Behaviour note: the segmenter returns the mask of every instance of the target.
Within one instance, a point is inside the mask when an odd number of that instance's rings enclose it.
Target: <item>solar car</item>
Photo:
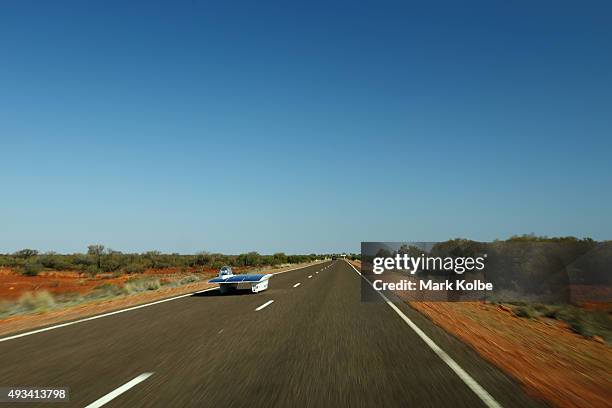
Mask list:
[[[232,292],[245,286],[250,286],[252,292],[257,293],[267,289],[268,287],[269,280],[272,274],[240,274],[234,275],[231,266],[224,266],[219,270],[218,277],[209,280],[209,283],[215,283],[219,284],[220,292],[224,294]]]

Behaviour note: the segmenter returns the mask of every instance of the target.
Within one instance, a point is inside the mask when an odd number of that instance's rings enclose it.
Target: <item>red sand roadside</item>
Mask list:
[[[204,281],[170,288],[162,288],[158,290],[143,292],[127,296],[123,296],[102,300],[89,302],[60,309],[45,312],[12,316],[4,319],[0,319],[0,336],[27,330],[104,313],[163,299],[194,292],[215,286]],[[298,264],[282,268],[265,270],[265,273],[276,273],[305,266],[308,264]],[[211,276],[215,272],[210,270],[204,277]],[[103,279],[96,284],[109,282],[109,279]]]
[[[421,302],[410,302],[411,306],[429,318],[436,324],[474,348],[486,359],[490,361],[521,382],[529,393],[537,397],[542,397],[557,407],[612,407],[612,382],[610,377],[612,366],[612,349],[608,346],[573,333],[565,326],[555,321],[551,322],[520,318],[513,315],[511,311],[489,304],[461,302],[456,303],[438,302],[433,303]]]
[[[483,357],[500,368],[520,382],[529,394],[542,398],[554,406],[563,407],[612,407],[612,347],[570,332],[567,326],[556,321],[550,321],[520,318],[515,316],[509,309],[495,305],[472,302],[409,302],[410,306],[427,317],[437,325],[472,347]],[[361,264],[355,261],[354,265],[359,268]]]
[[[0,268],[0,300],[13,300],[19,298],[23,293],[44,290],[49,292],[55,296],[68,293],[77,293],[82,295],[90,292],[98,286],[104,284],[111,284],[120,285],[130,278],[136,278],[144,276],[151,276],[164,279],[195,274],[208,277],[214,275],[217,271],[213,269],[192,268],[182,269],[178,268],[150,269],[141,274],[123,275],[115,276],[109,273],[101,273],[93,277],[74,271],[56,271],[42,272],[36,276],[25,276],[20,273],[9,268]],[[238,274],[250,269],[243,267],[233,268]]]
[[[155,291],[142,292],[137,294],[80,304],[62,309],[54,310],[42,313],[19,315],[0,320],[0,335],[3,336],[12,333],[23,331],[54,324],[100,314],[120,309],[184,294],[193,292],[214,286],[214,285],[202,282],[177,287],[160,289]]]

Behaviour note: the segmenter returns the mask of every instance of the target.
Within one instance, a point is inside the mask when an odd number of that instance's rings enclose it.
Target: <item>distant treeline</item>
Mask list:
[[[511,292],[515,298],[531,296],[552,299],[559,302],[568,302],[571,294],[571,285],[594,285],[602,288],[601,295],[597,300],[610,299],[609,293],[602,290],[612,285],[612,241],[597,242],[590,238],[579,239],[574,237],[550,237],[530,235],[524,235],[491,242],[479,242],[466,239],[455,239],[442,242],[433,243],[425,248],[421,245],[404,244],[397,250],[381,248],[376,255],[388,257],[398,254],[407,254],[412,257],[426,256],[462,258],[486,256],[486,266],[482,272],[474,271],[459,275],[453,272],[423,270],[422,273],[460,279],[467,278],[472,274],[484,274],[483,278],[492,283],[498,291],[505,290]],[[370,262],[368,257],[366,264]]]
[[[89,245],[87,253],[59,254],[51,252],[41,253],[32,249],[24,249],[11,254],[0,254],[0,267],[9,267],[18,269],[27,275],[35,275],[46,269],[61,271],[78,271],[93,275],[104,272],[119,273],[141,273],[150,268],[160,269],[177,267],[182,268],[219,268],[225,265],[240,267],[274,266],[284,264],[294,264],[329,258],[332,254],[287,255],[283,253],[276,253],[272,255],[263,255],[256,252],[252,252],[236,255],[202,252],[194,255],[170,254],[165,254],[158,251],[150,251],[143,253],[124,253],[107,248],[102,245]]]

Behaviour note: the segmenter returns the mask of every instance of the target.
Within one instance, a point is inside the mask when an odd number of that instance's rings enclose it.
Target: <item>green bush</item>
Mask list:
[[[519,302],[523,305],[513,307],[513,312],[516,316],[526,318],[546,317],[566,323],[571,330],[576,333],[588,338],[595,336],[599,336],[608,342],[612,341],[612,315],[602,311],[595,311],[587,310],[571,305],[566,305],[558,304],[554,305],[540,304],[528,304],[524,302]]]
[[[122,265],[118,257],[112,256],[104,256],[106,257],[102,257],[101,264],[101,270],[105,272],[113,272],[120,269]]]
[[[533,307],[536,311],[543,314],[547,312],[549,308],[547,305],[541,304],[534,304]]]
[[[67,260],[65,256],[57,255],[44,255],[39,257],[38,256],[38,261],[46,268],[57,270],[68,270],[73,268],[73,265]]]
[[[522,306],[514,309],[513,311],[516,316],[524,318],[531,318],[535,316],[534,310],[531,308],[526,306]]]
[[[0,267],[15,267],[23,265],[23,260],[19,258],[13,257],[15,256],[6,255],[4,256],[0,255]]]
[[[140,263],[130,263],[123,268],[122,271],[127,274],[144,273],[146,269],[145,265],[144,265]]]
[[[97,274],[101,272],[97,265],[90,265],[85,269],[85,273],[91,277],[95,277]]]
[[[559,310],[557,307],[549,306],[547,309],[542,312],[545,317],[553,319],[557,319],[558,317]]]
[[[95,264],[96,262],[93,258],[87,255],[79,254],[78,254],[74,256],[73,262],[76,267],[86,267]]]
[[[23,271],[23,275],[30,276],[35,276],[39,274],[44,268],[43,265],[37,262],[27,262],[24,266]]]
[[[578,334],[588,338],[593,336],[595,334],[592,329],[592,328],[588,322],[584,320],[572,319],[567,322],[571,330]]]

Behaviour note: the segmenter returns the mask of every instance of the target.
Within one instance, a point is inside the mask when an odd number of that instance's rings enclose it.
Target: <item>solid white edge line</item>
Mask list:
[[[218,286],[217,286],[181,295],[135,306],[110,312],[85,318],[69,322],[59,324],[14,335],[2,338],[0,338],[0,343],[11,340],[31,335],[56,329],[73,325],[79,323],[85,322],[102,318],[150,306],[183,298],[191,296],[194,294],[203,293],[208,291],[217,290]],[[302,269],[328,261],[321,261],[323,262],[318,262],[304,266],[294,268],[287,270],[274,273],[271,275],[275,275],[297,270]]]
[[[150,377],[154,373],[143,373],[116,389],[97,400],[90,404],[84,408],[98,408],[104,405],[133,387]]]
[[[196,293],[201,293],[218,289],[215,287],[206,289],[161,300],[114,311],[81,319],[52,326],[27,332],[3,338],[0,339],[0,343],[6,341],[26,336],[60,328],[73,325],[75,324],[102,318],[150,306],[175,300],[186,297],[191,296]]]
[[[426,344],[433,350],[435,354],[445,362],[451,369],[483,402],[488,408],[501,408],[503,407],[479,384],[461,367],[442,349],[429,337],[409,318],[381,292],[376,290],[371,282],[364,276],[351,263],[347,261],[348,264],[380,295],[383,299]]]
[[[301,284],[302,283],[297,283],[293,285],[294,288],[300,286]]]
[[[259,311],[263,309],[275,301],[273,300],[269,300],[269,301],[263,304],[257,308],[256,307],[255,311]]]

